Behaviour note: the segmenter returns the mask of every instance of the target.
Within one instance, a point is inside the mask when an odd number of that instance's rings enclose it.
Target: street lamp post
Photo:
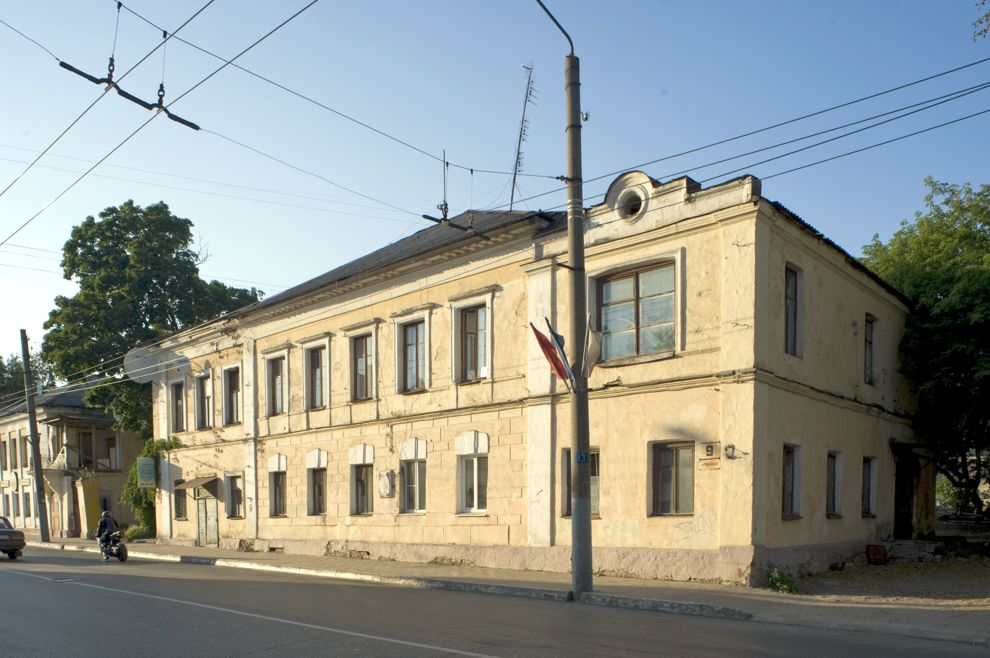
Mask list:
[[[583,593],[593,590],[590,491],[590,447],[587,378],[584,373],[584,350],[587,316],[586,278],[584,264],[584,221],[581,144],[580,76],[579,59],[574,54],[573,42],[567,33],[541,0],[535,0],[568,40],[570,52],[565,61],[566,127],[566,170],[568,195],[567,212],[571,303],[570,328],[570,359],[575,379],[570,402],[571,436],[571,469],[572,593],[576,600]]]

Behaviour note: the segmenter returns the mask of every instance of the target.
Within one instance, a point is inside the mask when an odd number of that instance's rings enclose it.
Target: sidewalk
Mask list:
[[[740,586],[670,582],[599,576],[594,579],[595,592],[581,596],[581,603],[729,619],[890,634],[990,646],[990,606],[983,600],[956,600],[944,596],[938,600],[900,597],[863,596],[791,595]],[[286,573],[405,586],[535,598],[563,602],[569,600],[570,574],[372,560],[351,558],[251,552],[136,542],[129,544],[129,557]],[[62,539],[46,544],[29,540],[26,557],[35,549],[97,552],[96,541]]]

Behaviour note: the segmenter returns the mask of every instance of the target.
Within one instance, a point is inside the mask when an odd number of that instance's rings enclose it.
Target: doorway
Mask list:
[[[895,472],[894,521],[893,535],[895,539],[912,539],[914,535],[914,511],[915,495],[920,469],[918,457],[908,448],[894,448]]]
[[[218,546],[218,504],[216,496],[205,487],[195,488],[194,494],[197,505],[197,546]]]

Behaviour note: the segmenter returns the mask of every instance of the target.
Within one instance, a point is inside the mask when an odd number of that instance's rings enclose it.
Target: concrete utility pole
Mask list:
[[[566,123],[566,146],[568,193],[567,216],[571,297],[570,336],[570,360],[575,379],[570,403],[571,431],[571,467],[572,595],[578,599],[582,593],[593,591],[590,491],[590,441],[587,378],[584,373],[584,351],[587,317],[586,277],[584,263],[584,222],[581,135],[580,82],[579,59],[574,54],[573,42],[567,33],[541,0],[535,0],[564,35],[570,46],[570,52],[565,61]]]
[[[40,440],[38,432],[30,360],[27,333],[23,328],[20,332],[22,351],[24,384],[29,420],[30,443],[33,465],[33,476],[39,529],[41,541],[46,543],[50,541],[46,495],[41,461]]]

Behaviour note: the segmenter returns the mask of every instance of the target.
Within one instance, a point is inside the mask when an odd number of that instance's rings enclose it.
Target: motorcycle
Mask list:
[[[104,560],[109,560],[114,557],[122,562],[127,560],[127,548],[124,541],[122,532],[117,531],[108,535],[101,547],[101,555]]]

